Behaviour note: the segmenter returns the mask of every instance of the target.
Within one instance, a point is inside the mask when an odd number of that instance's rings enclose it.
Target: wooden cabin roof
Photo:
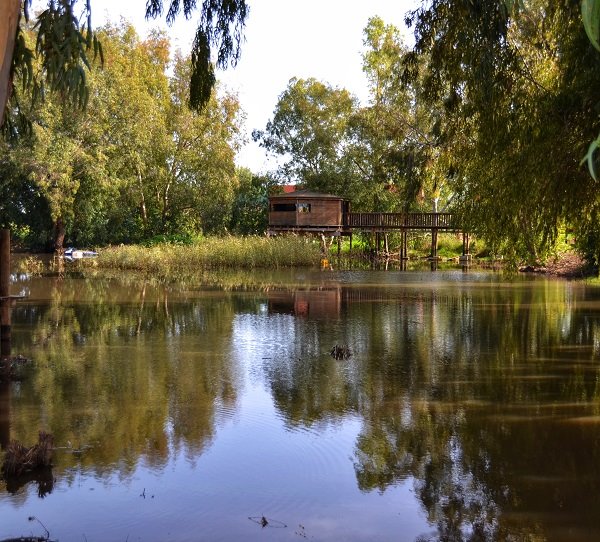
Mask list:
[[[271,195],[270,199],[322,199],[345,200],[342,197],[330,194],[325,194],[307,190],[298,190],[293,192],[273,195]]]

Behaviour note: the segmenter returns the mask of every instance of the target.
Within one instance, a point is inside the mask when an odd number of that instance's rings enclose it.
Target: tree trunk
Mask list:
[[[10,96],[11,92],[12,83],[10,74],[17,30],[21,7],[21,0],[2,0],[0,3],[0,126],[4,121],[4,116],[6,105]]]
[[[137,175],[140,192],[141,198],[140,205],[140,209],[144,230],[144,234],[147,235],[148,231],[148,221],[146,204],[143,185],[141,172],[137,167]]]
[[[64,252],[64,241],[66,232],[65,227],[64,221],[62,217],[58,217],[55,222],[54,231],[55,236],[54,239],[54,244],[55,252],[60,253]]]

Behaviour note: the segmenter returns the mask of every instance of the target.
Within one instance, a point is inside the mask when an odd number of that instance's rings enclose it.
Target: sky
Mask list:
[[[417,0],[248,0],[250,11],[245,30],[245,41],[242,46],[241,59],[235,68],[217,72],[217,77],[228,89],[237,93],[246,117],[245,123],[246,143],[237,158],[237,165],[250,168],[254,173],[266,172],[275,166],[275,160],[267,157],[264,150],[250,140],[253,129],[264,129],[274,110],[278,97],[286,88],[291,77],[305,78],[312,77],[336,87],[345,88],[365,103],[367,95],[366,80],[362,72],[363,30],[371,16],[379,16],[387,23],[399,27],[406,42],[411,44],[411,36],[404,24],[404,15],[417,4]],[[108,20],[116,22],[122,17],[134,24],[141,36],[145,36],[149,29],[159,27],[168,30],[174,49],[179,48],[184,52],[189,52],[196,26],[194,17],[188,22],[181,15],[171,28],[162,21],[147,22],[144,18],[145,0],[92,0],[93,26],[104,24]]]

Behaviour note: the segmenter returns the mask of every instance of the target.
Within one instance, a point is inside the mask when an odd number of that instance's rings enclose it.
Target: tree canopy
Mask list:
[[[277,157],[278,166],[271,176],[237,175],[233,159],[241,142],[239,108],[235,97],[211,93],[215,80],[214,67],[236,63],[249,6],[242,1],[149,0],[147,17],[166,16],[167,21],[199,12],[199,27],[191,54],[176,56],[171,68],[165,36],[156,35],[141,43],[124,31],[117,37],[111,29],[91,29],[89,1],[65,0],[53,2],[27,26],[31,1],[2,4],[0,37],[16,37],[1,50],[12,66],[0,87],[11,94],[7,130],[26,135],[15,114],[26,110],[33,138],[19,144],[8,143],[2,167],[14,176],[1,187],[8,195],[22,190],[23,201],[46,209],[54,223],[83,224],[76,216],[99,216],[106,211],[104,190],[127,201],[128,213],[120,236],[132,239],[175,232],[177,224],[186,230],[223,231],[234,225],[254,231],[265,217],[259,214],[244,223],[238,205],[253,209],[274,182],[291,182],[350,198],[356,210],[385,211],[414,209],[454,211],[469,230],[484,238],[492,251],[516,259],[543,260],[567,231],[572,233],[584,255],[600,260],[598,176],[600,59],[600,0],[571,1],[548,0],[500,1],[434,0],[422,3],[405,18],[415,37],[412,49],[404,43],[397,28],[374,16],[364,29],[363,68],[370,96],[363,105],[347,90],[313,78],[292,78],[280,95],[269,123],[252,134],[265,150]],[[19,209],[5,210],[5,222],[22,220]],[[113,49],[119,40],[135,63]],[[94,120],[71,109],[86,104]],[[87,67],[104,63],[104,72],[88,72]],[[88,229],[85,238],[106,239],[101,235]],[[113,223],[108,214],[93,223]],[[43,106],[36,101],[37,95],[48,96]],[[203,108],[190,111],[184,105]]]
[[[230,226],[231,211],[238,180],[234,159],[241,140],[241,121],[239,104],[235,96],[223,92],[213,93],[201,112],[186,107],[187,83],[192,66],[189,57],[178,54],[170,62],[170,44],[165,35],[157,32],[142,41],[128,23],[117,26],[107,26],[97,31],[104,48],[104,69],[92,71],[88,77],[89,98],[85,112],[61,95],[49,94],[43,102],[23,101],[32,124],[31,135],[3,144],[2,179],[20,195],[11,201],[13,206],[27,208],[32,202],[23,200],[32,188],[44,205],[45,223],[32,224],[29,214],[5,216],[15,227],[15,236],[24,235],[35,244],[46,245],[51,235],[56,248],[62,247],[65,234],[70,242],[99,243],[140,241],[158,235],[192,234],[223,231]]]
[[[364,31],[363,71],[368,82],[369,102],[363,105],[347,90],[313,79],[291,79],[285,91],[280,95],[271,119],[263,131],[256,130],[252,135],[267,151],[280,159],[276,174],[280,181],[300,183],[310,189],[335,193],[352,200],[354,208],[372,211],[390,211],[420,208],[426,199],[439,199],[440,187],[434,181],[434,168],[429,167],[434,145],[429,131],[432,115],[424,109],[417,84],[403,80],[403,63],[409,52],[397,28],[374,16],[368,21]]]
[[[9,123],[8,129],[14,129],[14,121],[11,114],[19,111],[18,89],[13,83],[18,78],[22,87],[34,97],[45,94],[46,89],[69,96],[81,105],[87,104],[88,94],[86,68],[90,69],[90,56],[103,58],[102,44],[93,29],[91,20],[92,8],[90,0],[49,0],[42,11],[37,14],[33,25],[36,35],[35,45],[30,45],[24,37],[25,26],[29,23],[32,0],[11,0],[3,3],[0,9],[0,57],[2,61],[0,68],[0,124]],[[155,18],[162,16],[166,7],[166,20],[170,25],[181,13],[188,19],[199,9],[198,26],[190,55],[189,104],[199,110],[207,104],[216,81],[214,71],[212,53],[216,53],[216,66],[223,68],[236,63],[239,58],[244,25],[248,14],[248,7],[245,0],[204,0],[198,7],[196,0],[169,0],[168,5],[162,0],[148,0],[146,4],[146,18]],[[40,70],[34,70],[33,65],[35,58],[39,63]],[[9,116],[4,114],[10,98],[12,107],[8,109]]]
[[[497,249],[523,258],[543,256],[565,226],[577,228],[581,243],[590,233],[598,202],[594,181],[580,165],[587,144],[597,129],[598,55],[585,35],[577,3],[536,0],[521,3],[521,8],[509,10],[506,4],[492,0],[474,3],[457,0],[439,0],[418,9],[406,18],[415,30],[415,46],[406,63],[408,78],[421,81],[423,98],[433,108],[443,108],[443,117],[438,126],[440,142],[452,161],[446,175],[455,193],[456,210]]]

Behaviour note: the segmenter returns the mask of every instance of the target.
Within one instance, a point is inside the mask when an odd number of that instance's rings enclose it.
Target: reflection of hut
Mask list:
[[[300,190],[289,193],[274,195],[269,198],[269,229],[273,231],[284,231],[288,230],[303,231],[310,231],[339,230],[344,224],[344,215],[349,212],[349,202],[338,196],[313,192],[305,190]]]
[[[316,289],[289,291],[273,291],[269,292],[268,305],[269,313],[290,314],[300,317],[307,317],[319,319],[335,318],[339,316],[341,307],[341,291],[337,288],[329,288],[325,289]]]

